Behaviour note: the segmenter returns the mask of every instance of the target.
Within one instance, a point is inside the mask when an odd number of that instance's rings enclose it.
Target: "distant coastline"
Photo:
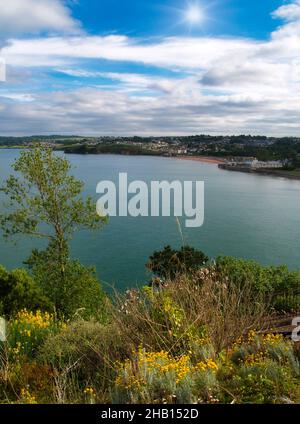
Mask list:
[[[252,169],[244,167],[237,167],[227,166],[224,162],[218,164],[218,167],[223,170],[236,172],[240,172],[253,174],[265,176],[271,176],[285,178],[295,180],[300,180],[300,174],[299,170],[294,170],[274,169]]]
[[[228,157],[197,155],[175,155],[167,154],[167,152],[158,152],[147,150],[134,146],[123,145],[97,146],[91,146],[82,145],[78,146],[56,146],[55,150],[62,151],[66,154],[93,155],[105,155],[110,154],[114,155],[135,156],[147,156],[171,158],[181,160],[199,162],[209,164],[216,165],[222,170],[255,174],[257,175],[277,177],[300,181],[300,169],[298,168],[293,170],[280,168],[276,169],[266,168],[252,168],[240,166],[231,166],[227,164]],[[0,146],[0,149],[23,149],[31,146],[17,145],[15,146]]]
[[[292,180],[300,180],[300,172],[296,170],[292,171],[281,169],[276,170],[272,169],[252,169],[244,167],[234,167],[226,165],[227,159],[218,157],[208,156],[180,156],[175,159],[184,160],[195,161],[209,164],[213,164],[218,165],[219,168],[223,170],[230,171],[248,173],[255,174],[263,176],[271,176],[285,178]]]

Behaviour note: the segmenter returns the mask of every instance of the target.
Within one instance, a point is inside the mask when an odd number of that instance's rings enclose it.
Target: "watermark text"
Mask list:
[[[292,327],[294,327],[292,333],[292,340],[295,342],[299,342],[300,340],[300,317],[295,317],[292,322]]]
[[[175,181],[171,182],[165,181],[151,181],[151,183],[136,180],[130,183],[128,183],[128,173],[120,173],[119,178],[118,187],[113,181],[102,181],[97,185],[96,192],[101,195],[97,203],[97,213],[102,216],[117,217],[115,216],[125,217],[129,216],[134,217],[172,217],[185,217],[185,226],[189,228],[201,227],[204,222],[204,181]]]

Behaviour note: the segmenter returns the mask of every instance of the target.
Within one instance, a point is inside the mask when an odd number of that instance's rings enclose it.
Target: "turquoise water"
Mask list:
[[[167,158],[104,155],[95,156],[67,155],[74,168],[74,174],[85,182],[85,192],[92,195],[97,201],[96,186],[100,180],[110,180],[117,181],[119,172],[127,172],[130,180],[143,180],[147,182],[154,180],[205,180],[205,221],[203,227],[194,229],[182,228],[186,243],[201,249],[213,258],[222,254],[257,260],[263,264],[286,264],[292,269],[300,269],[300,181],[287,180],[279,178],[265,177],[221,170],[215,165]],[[101,232],[95,233],[80,232],[75,235],[72,246],[72,255],[88,265],[95,265],[100,278],[104,282],[122,289],[142,284],[148,277],[144,265],[152,252],[168,244],[180,247],[182,240],[175,218],[111,218],[109,223]],[[33,239],[22,238],[16,245],[6,243],[0,238],[0,262],[10,269],[21,266],[23,261],[29,256],[31,248],[38,246],[38,242]],[[0,150],[0,179],[6,178],[10,172],[10,166],[18,154],[18,150]]]

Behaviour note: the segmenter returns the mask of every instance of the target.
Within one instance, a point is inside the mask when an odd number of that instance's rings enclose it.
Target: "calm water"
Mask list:
[[[128,172],[130,180],[137,179],[146,181],[157,180],[205,180],[205,222],[203,228],[193,229],[183,229],[185,241],[189,244],[201,249],[212,257],[223,254],[258,260],[263,264],[286,264],[292,269],[300,269],[300,181],[295,181],[269,177],[264,177],[220,170],[214,165],[166,158],[113,156],[93,156],[67,155],[74,167],[74,174],[85,182],[85,192],[97,198],[95,191],[97,183],[101,180],[112,180],[117,181],[119,172]],[[131,287],[143,283],[147,277],[144,265],[152,252],[168,244],[179,247],[181,243],[181,238],[175,218],[111,218],[108,226],[97,234],[83,232],[76,234],[72,247],[73,255],[88,265],[96,265],[100,279],[119,288]],[[17,246],[6,243],[0,237],[0,262],[9,268],[19,267],[29,255],[31,248],[38,245],[36,240],[21,239]],[[10,166],[18,154],[18,150],[0,150],[0,179],[6,178],[10,172]]]

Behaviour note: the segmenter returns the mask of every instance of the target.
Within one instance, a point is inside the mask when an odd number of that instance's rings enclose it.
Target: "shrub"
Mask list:
[[[253,288],[254,297],[258,294],[264,295],[266,302],[272,307],[279,311],[288,311],[300,308],[300,275],[298,271],[290,272],[286,266],[272,267],[264,267],[257,262],[229,257],[219,257],[216,262],[216,271],[221,279],[226,279],[237,286],[242,286],[249,283]]]
[[[47,312],[34,312],[22,311],[8,321],[8,343],[3,343],[0,355],[0,403],[109,403],[114,402],[135,403],[283,403],[299,401],[299,347],[277,335],[261,333],[268,310],[264,294],[253,290],[253,283],[246,278],[242,284],[235,284],[211,266],[187,275],[181,275],[156,287],[149,286],[117,296],[116,303],[109,304],[109,320],[86,320],[77,315],[72,321],[63,322]]]
[[[26,403],[52,403],[56,400],[53,397],[54,375],[53,371],[50,365],[40,364],[34,361],[20,364],[20,367],[15,369],[15,371],[10,377],[14,390],[19,396],[18,402],[23,404]]]
[[[56,320],[55,317],[47,312],[35,311],[37,312],[30,312],[26,310],[22,310],[12,319],[8,323],[8,341],[7,341],[9,352],[15,360],[32,360],[36,355],[40,346],[42,345],[48,335],[56,333],[64,324]]]
[[[113,324],[105,326],[95,321],[87,321],[79,320],[69,324],[57,334],[50,334],[44,344],[40,351],[39,358],[40,363],[51,365],[56,374],[56,390],[57,398],[62,398],[62,392],[64,400],[69,399],[76,398],[84,401],[89,393],[85,393],[86,388],[92,388],[95,392],[95,396],[98,400],[101,394],[101,402],[107,402],[107,396],[110,388],[115,377],[116,370],[115,362],[124,360],[132,350],[132,346],[127,346],[121,335],[119,329]],[[76,382],[76,386],[74,389],[74,382]],[[66,388],[63,392],[62,386]]]
[[[247,337],[238,340],[227,350],[201,361],[196,361],[189,355],[183,355],[175,357],[165,351],[157,352],[149,352],[141,348],[132,357],[119,365],[119,369],[112,395],[115,403],[178,403],[183,404],[202,403],[289,403],[296,400],[299,381],[299,364],[295,358],[291,343],[286,341],[282,337],[270,334],[262,336],[251,331]]]
[[[117,403],[131,403],[135,404],[142,403],[174,403],[187,404],[196,402],[199,396],[203,396],[208,400],[211,393],[217,386],[215,379],[215,375],[219,367],[212,358],[192,366],[191,359],[188,355],[183,355],[175,358],[165,351],[157,352],[147,352],[140,348],[133,358],[120,365],[113,395],[113,401]]]
[[[190,277],[182,276],[173,281],[166,282],[163,288],[147,288],[128,292],[126,296],[118,296],[118,307],[113,318],[123,333],[123,338],[135,346],[142,344],[146,349],[154,351],[166,350],[175,355],[191,351],[200,358],[204,355],[204,351],[210,351],[210,343],[219,351],[230,344],[237,338],[251,329],[260,327],[262,318],[266,312],[264,304],[257,295],[254,303],[250,286],[238,287],[226,284],[228,280],[218,281],[214,272],[209,269],[202,269]],[[208,337],[210,342],[206,342]]]
[[[158,277],[164,280],[167,279],[175,279],[175,277],[181,274],[190,274],[197,270],[207,263],[209,259],[204,253],[189,246],[183,246],[179,251],[173,249],[169,246],[166,246],[163,251],[157,251],[150,257],[146,267]]]
[[[251,331],[246,339],[237,341],[229,352],[227,360],[230,362],[230,373],[225,373],[221,376],[228,391],[233,396],[236,402],[243,403],[281,403],[288,399],[293,400],[297,391],[297,387],[299,379],[299,364],[293,352],[293,347],[291,343],[284,340],[282,336],[270,334],[264,335],[258,335]]]
[[[78,262],[69,260],[66,264],[63,279],[60,273],[60,270],[52,264],[51,266],[48,261],[41,260],[36,262],[32,269],[34,277],[39,284],[43,291],[51,300],[55,306],[57,313],[65,318],[71,318],[74,314],[79,313],[81,317],[85,318],[96,317],[105,320],[107,317],[107,312],[108,298],[102,289],[100,283],[96,277],[94,268],[85,267]]]
[[[49,300],[42,292],[34,280],[29,276],[25,270],[21,269],[15,270],[9,273],[4,267],[0,266],[0,314],[8,317],[12,316],[20,310],[25,308],[33,311],[38,309],[47,310],[51,309],[51,304]]]

